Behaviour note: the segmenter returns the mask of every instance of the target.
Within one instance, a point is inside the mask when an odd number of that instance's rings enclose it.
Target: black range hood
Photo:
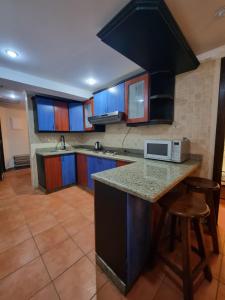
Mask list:
[[[175,75],[195,69],[199,66],[199,62],[190,47],[172,15],[163,0],[133,0],[119,12],[97,35],[102,41],[137,64],[144,69],[150,72],[169,71]]]

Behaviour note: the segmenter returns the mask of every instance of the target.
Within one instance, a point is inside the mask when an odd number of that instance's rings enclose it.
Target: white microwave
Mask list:
[[[188,159],[189,159],[190,151],[190,141],[186,138],[182,138],[184,139],[176,140],[167,140],[155,139],[145,140],[144,145],[144,158],[160,160],[176,162],[180,163]]]

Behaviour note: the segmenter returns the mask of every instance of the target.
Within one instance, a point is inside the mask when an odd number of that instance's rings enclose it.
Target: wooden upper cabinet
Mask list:
[[[89,131],[93,130],[93,125],[88,121],[88,117],[90,117],[94,115],[94,102],[92,97],[91,99],[90,99],[86,101],[85,102],[83,106],[84,112],[84,127],[85,131]]]
[[[61,160],[60,156],[52,156],[48,157],[45,157],[44,160],[44,166],[46,182],[46,190],[49,192],[53,191],[62,187],[62,169]]]
[[[138,123],[147,122],[149,119],[149,99],[150,81],[150,77],[148,73],[139,76],[125,82],[125,111],[127,123]]]
[[[69,131],[69,118],[68,105],[66,102],[58,101],[54,101],[55,122],[55,131]]]

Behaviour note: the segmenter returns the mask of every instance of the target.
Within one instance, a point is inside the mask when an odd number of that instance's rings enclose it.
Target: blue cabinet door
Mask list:
[[[92,174],[95,173],[96,173],[97,160],[98,158],[92,156],[88,156],[87,158],[87,162],[88,178],[88,186],[90,189],[94,189],[94,182],[92,178],[91,177]]]
[[[118,85],[108,89],[107,92],[108,96],[107,97],[107,112],[112,112],[117,111],[124,112],[125,110],[125,83],[122,83]]]
[[[75,155],[73,154],[71,155],[63,155],[61,156],[62,170],[62,185],[64,186],[76,183],[76,164]]]
[[[107,159],[101,159],[101,162],[103,170],[101,171],[111,169],[116,167],[116,162],[115,160]]]
[[[54,111],[53,100],[47,98],[41,97],[37,97],[35,98],[37,110],[37,114],[38,130],[41,131],[54,131],[55,129]]]
[[[94,181],[91,177],[92,174],[94,173],[101,172],[106,170],[111,169],[116,167],[116,161],[114,160],[101,158],[90,156],[89,155],[87,159],[88,171],[88,186],[90,189],[94,189]]]
[[[108,95],[107,90],[105,90],[103,91],[98,93],[94,95],[94,115],[97,116],[102,115],[106,113],[107,113],[107,97]]]
[[[83,103],[69,103],[69,115],[70,131],[84,131],[84,120],[83,107]]]

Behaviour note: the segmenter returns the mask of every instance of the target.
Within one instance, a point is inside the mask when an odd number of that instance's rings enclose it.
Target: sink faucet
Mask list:
[[[62,150],[66,150],[65,139],[64,135],[61,135],[60,140],[62,146]]]

